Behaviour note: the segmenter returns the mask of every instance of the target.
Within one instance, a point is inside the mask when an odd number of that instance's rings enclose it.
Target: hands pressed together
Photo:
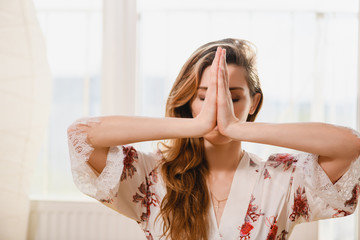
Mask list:
[[[204,129],[203,135],[213,130],[217,125],[217,129],[223,136],[228,136],[227,131],[228,127],[239,122],[239,119],[235,116],[231,94],[229,88],[229,83],[228,70],[226,60],[226,49],[222,49],[222,48],[218,46],[215,57],[210,67],[211,75],[210,83],[208,87],[203,105],[201,111],[195,118],[196,120],[201,122],[201,124]]]

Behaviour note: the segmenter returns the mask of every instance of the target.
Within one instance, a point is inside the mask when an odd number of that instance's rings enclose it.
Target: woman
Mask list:
[[[100,201],[109,207],[138,222],[148,239],[256,239],[287,239],[296,223],[349,215],[355,211],[359,194],[360,160],[360,133],[348,128],[324,123],[294,123],[278,124],[253,122],[262,105],[263,97],[255,64],[255,54],[249,41],[233,39],[225,39],[203,45],[192,54],[179,73],[167,101],[165,118],[110,116],[77,119],[68,129],[69,145],[74,181],[82,192]],[[257,155],[244,151],[241,146],[242,141],[274,145],[299,150],[298,154],[273,154],[263,162]],[[127,144],[136,142],[167,139],[155,153],[145,153]]]

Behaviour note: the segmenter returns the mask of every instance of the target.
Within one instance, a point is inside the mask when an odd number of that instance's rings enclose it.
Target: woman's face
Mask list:
[[[259,92],[254,97],[254,99],[250,97],[250,92],[247,83],[245,75],[246,73],[244,68],[233,64],[229,64],[228,66],[229,86],[233,103],[234,111],[235,115],[241,122],[245,122],[249,113],[252,114],[255,112],[257,104],[255,100],[256,100],[261,96]],[[200,113],[204,99],[206,95],[207,88],[210,82],[210,76],[211,72],[209,65],[204,71],[201,77],[200,85],[197,91],[197,94],[191,103],[191,109],[194,118]],[[214,128],[213,130],[204,136],[205,139],[215,145],[225,144],[231,142],[231,139],[220,134],[218,130]]]

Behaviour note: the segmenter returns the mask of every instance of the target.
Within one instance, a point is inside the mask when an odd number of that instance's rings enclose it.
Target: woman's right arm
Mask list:
[[[71,168],[74,182],[80,191],[89,196],[101,202],[107,206],[132,219],[136,220],[138,223],[147,221],[148,211],[149,204],[144,202],[147,196],[147,189],[151,184],[156,183],[157,165],[158,161],[162,159],[161,154],[152,152],[151,153],[139,151],[132,146],[126,144],[135,142],[160,139],[183,137],[189,137],[201,135],[201,129],[204,129],[203,124],[194,118],[182,119],[184,118],[154,118],[134,117],[112,116],[105,116],[103,117],[87,117],[78,119],[68,127],[68,139]],[[158,204],[158,195],[153,195],[154,204]]]
[[[196,138],[201,137],[216,127],[216,80],[219,55],[218,53],[212,66],[213,74],[200,113],[193,118],[175,118],[171,117],[161,118],[118,116],[86,117],[78,119],[67,128],[70,160],[72,173],[75,185],[85,194],[98,200],[117,211],[139,222],[147,219],[147,207],[142,200],[147,194],[143,187],[149,186],[148,180],[153,177],[152,181],[156,181],[156,162],[162,158],[161,154],[138,151],[130,145],[126,144],[144,141],[180,138]]]
[[[155,140],[179,138],[192,138],[199,137],[208,131],[208,127],[206,127],[206,123],[202,123],[196,119],[190,118],[155,118],[141,117],[119,116],[103,116],[105,117],[100,117],[95,121],[86,121],[85,125],[83,121],[76,122],[68,128],[68,133],[69,135],[77,131],[81,131],[87,136],[86,141],[94,150],[92,152],[88,160],[88,163],[99,175],[105,167],[108,151],[111,146],[125,145],[131,143]]]
[[[147,141],[178,138],[195,137],[200,137],[207,130],[195,120],[191,118],[155,118],[141,117],[119,116],[106,116],[100,118],[100,123],[89,129],[88,134],[88,140],[90,144],[96,147],[107,147],[121,145],[138,142]]]

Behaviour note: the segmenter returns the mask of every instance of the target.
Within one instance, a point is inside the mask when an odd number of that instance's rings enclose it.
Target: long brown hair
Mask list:
[[[171,139],[162,144],[162,152],[164,157],[161,163],[161,172],[167,191],[160,206],[160,215],[164,221],[163,230],[163,237],[173,239],[196,240],[207,240],[209,227],[208,212],[210,205],[210,198],[206,178],[208,174],[208,167],[205,155],[204,138],[182,138],[180,139]],[[233,64],[244,67],[247,74],[246,78],[252,98],[257,93],[261,93],[261,99],[253,115],[248,114],[247,121],[254,121],[262,105],[263,97],[256,66],[256,54],[252,44],[244,40],[229,38],[208,43],[202,46],[195,51],[186,62],[178,75],[169,95],[166,106],[166,116],[170,117],[193,118],[190,103],[196,95],[203,71],[212,64],[218,46],[226,49],[226,58],[227,64]]]

